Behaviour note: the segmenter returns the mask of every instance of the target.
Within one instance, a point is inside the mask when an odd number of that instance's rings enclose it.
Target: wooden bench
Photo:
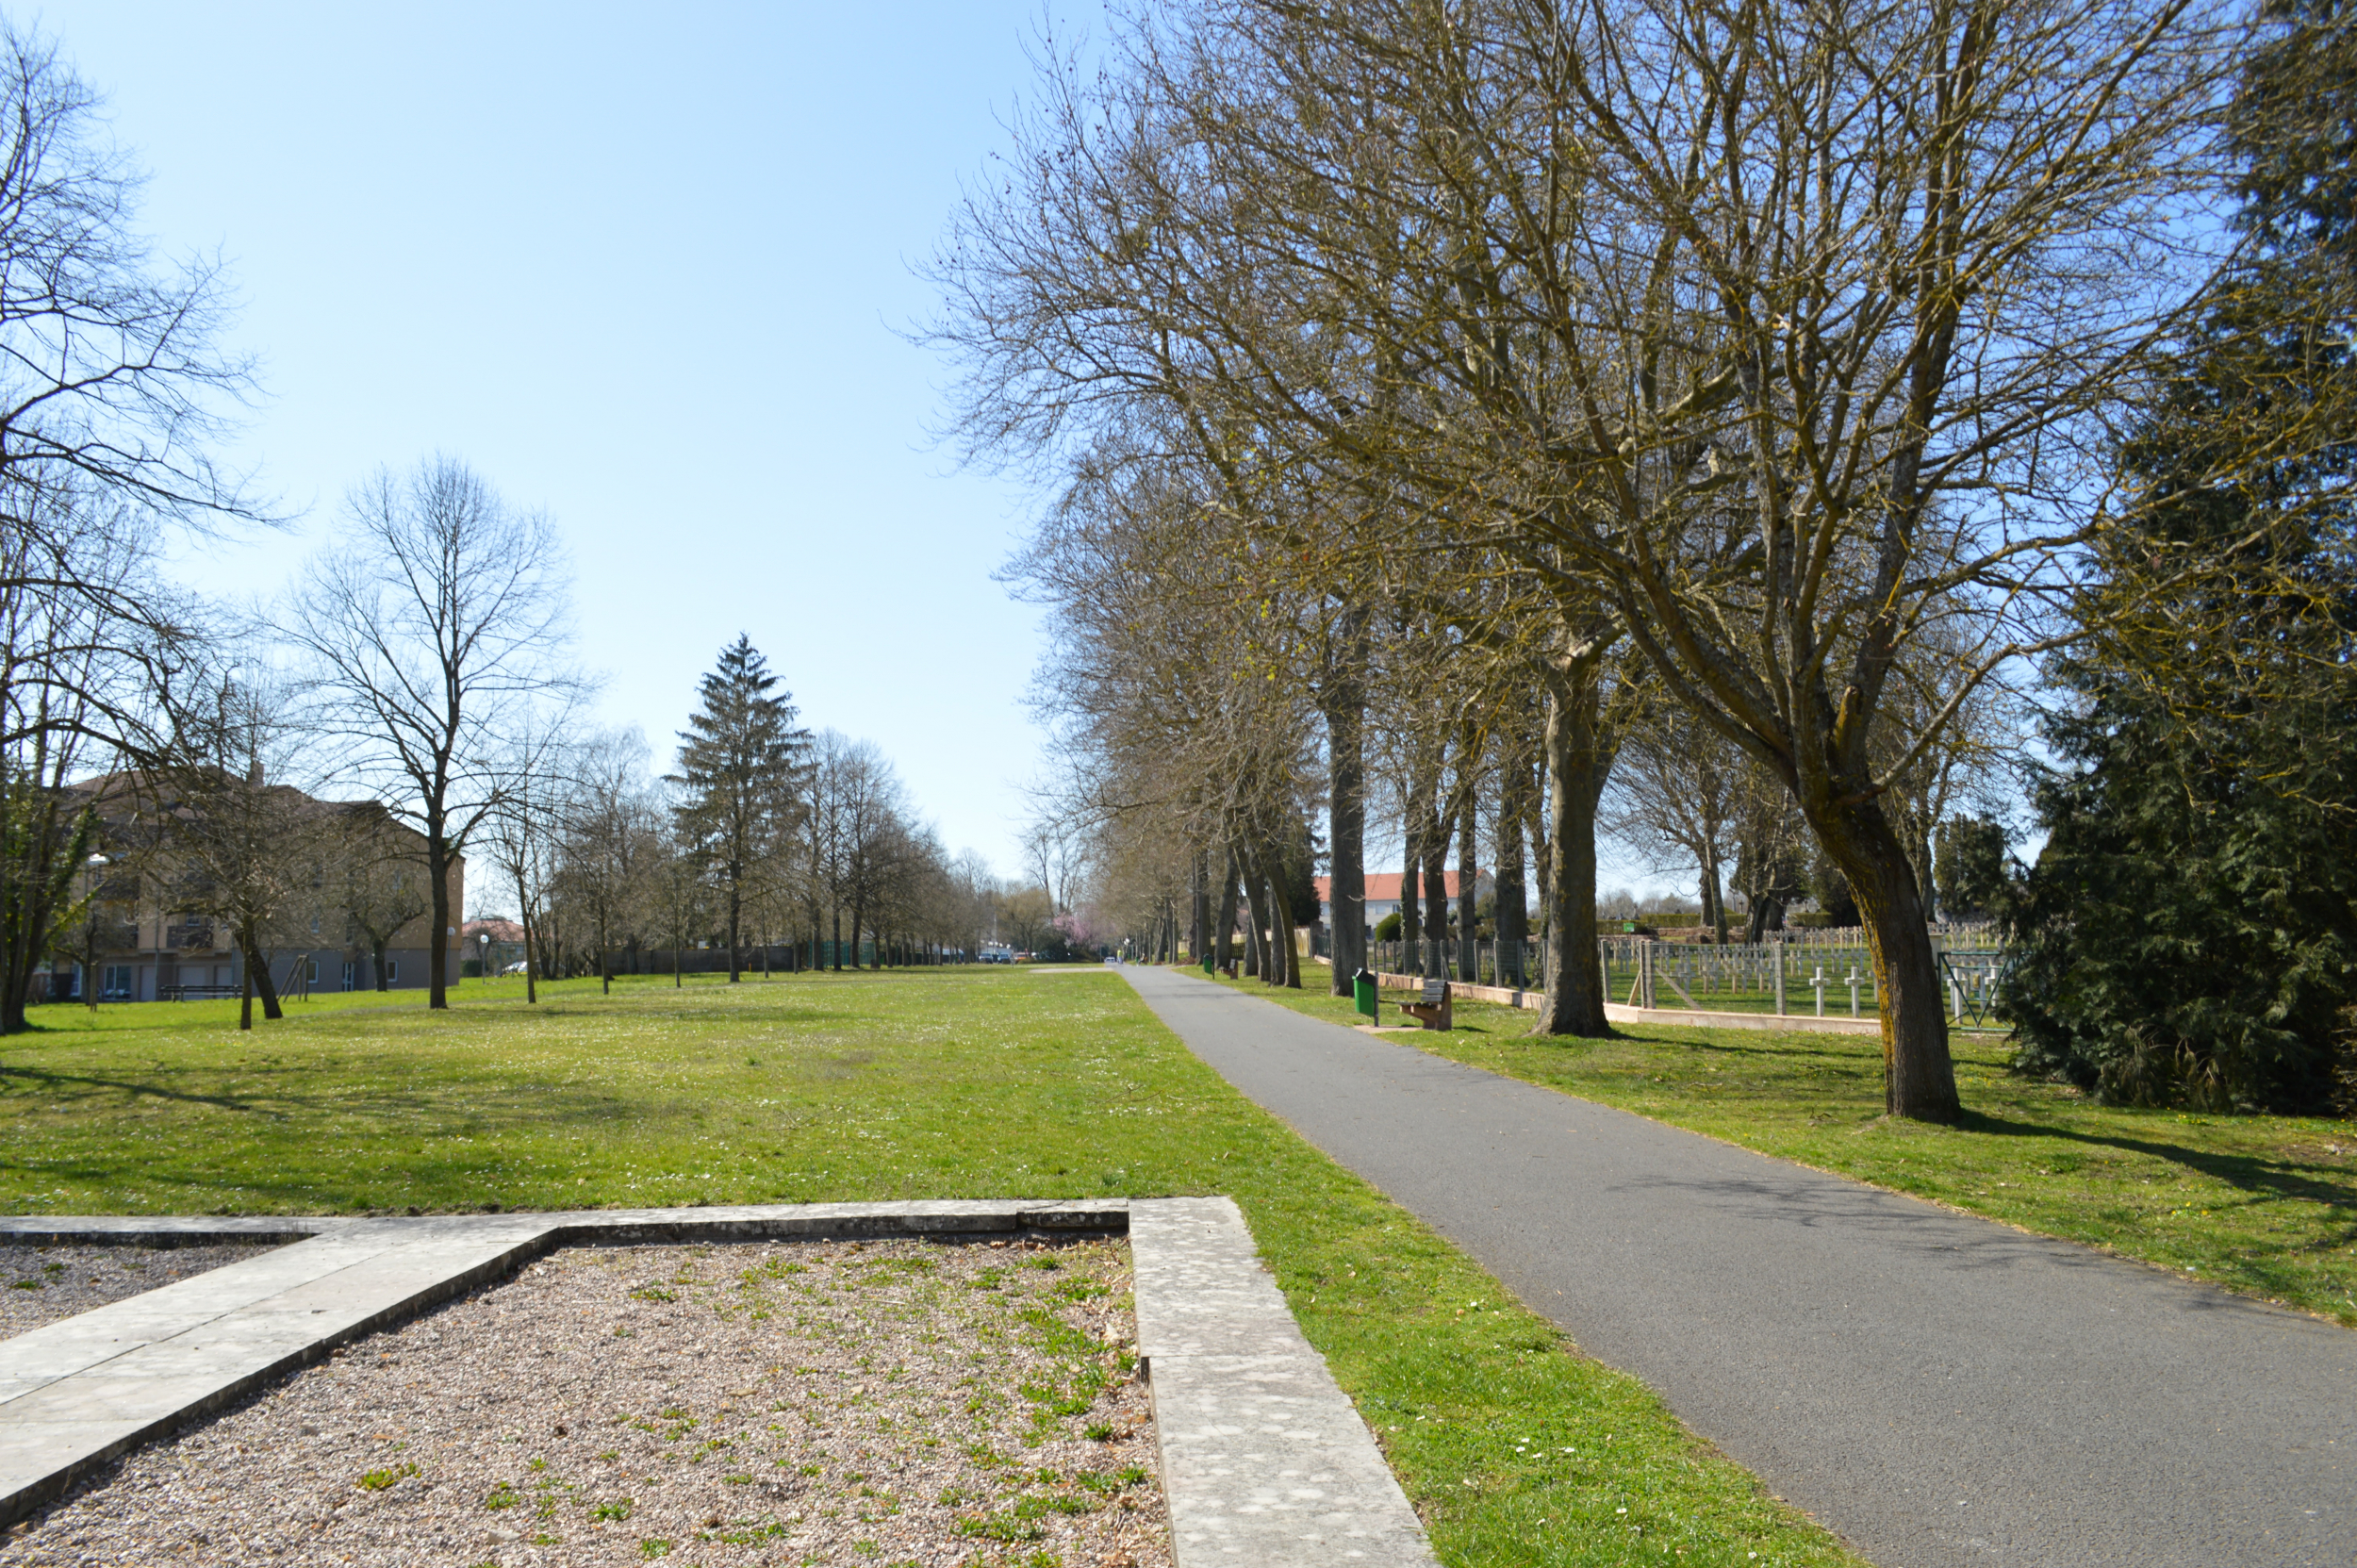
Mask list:
[[[1400,1003],[1403,1012],[1419,1019],[1422,1028],[1445,1032],[1453,1028],[1452,992],[1448,982],[1438,978],[1427,978],[1424,982],[1421,1001]]]
[[[241,989],[239,985],[191,984],[159,987],[157,999],[176,1001],[198,999],[218,999],[239,997]]]

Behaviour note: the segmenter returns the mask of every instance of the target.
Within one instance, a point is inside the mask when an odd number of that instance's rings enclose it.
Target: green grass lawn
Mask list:
[[[1530,1036],[1532,1015],[1488,1003],[1458,1002],[1455,1031],[1385,1036],[1469,1064],[2031,1230],[2092,1245],[2357,1326],[2357,1128],[2337,1119],[2200,1114],[2101,1106],[2071,1090],[2009,1073],[2010,1048],[2000,1035],[1955,1033],[1951,1040],[1966,1118],[1953,1129],[1885,1118],[1879,1037],[1623,1025],[1618,1037],[1594,1041]],[[1350,1003],[1313,991],[1279,992],[1244,980],[1228,983],[1323,1017],[1351,1022]],[[1386,993],[1385,1026],[1404,1021],[1393,1002],[1408,994]]]
[[[1303,1325],[1380,1439],[1447,1564],[1857,1564],[1858,1559],[1690,1436],[1640,1383],[1591,1361],[1456,1249],[1236,1094],[1179,1045],[1118,977],[984,968],[749,982],[635,980],[602,999],[593,981],[550,987],[529,1007],[515,982],[465,983],[453,1011],[430,1015],[416,998],[338,997],[290,1005],[287,1020],[239,1034],[233,1002],[37,1009],[38,1032],[0,1040],[0,1210],[17,1213],[344,1213],[935,1197],[1232,1195]]]

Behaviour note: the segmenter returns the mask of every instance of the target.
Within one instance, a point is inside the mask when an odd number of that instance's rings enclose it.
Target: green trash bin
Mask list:
[[[1373,1020],[1379,1021],[1379,1003],[1376,981],[1373,973],[1362,967],[1354,974],[1353,984],[1354,1004],[1356,1011]]]
[[[1208,975],[1215,974],[1215,953],[1207,950],[1202,959],[1202,969]]]

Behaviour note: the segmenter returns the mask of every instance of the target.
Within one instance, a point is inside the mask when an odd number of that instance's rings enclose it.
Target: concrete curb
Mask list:
[[[1233,1202],[1226,1198],[790,1205],[378,1218],[0,1217],[0,1242],[180,1246],[236,1240],[277,1240],[290,1245],[0,1342],[0,1526],[21,1519],[66,1494],[90,1469],[235,1402],[268,1381],[567,1245],[1088,1231],[1129,1233],[1144,1365],[1178,1568],[1361,1562],[1378,1568],[1432,1568],[1425,1534],[1368,1429],[1296,1326]]]
[[[1317,1565],[1346,1561],[1380,1568],[1435,1568],[1426,1535],[1365,1424],[1301,1331],[1260,1259],[1241,1213],[1228,1197],[1138,1201],[1131,1206],[1130,1233],[1141,1356],[1146,1368],[1178,1568],[1210,1568],[1211,1564]]]

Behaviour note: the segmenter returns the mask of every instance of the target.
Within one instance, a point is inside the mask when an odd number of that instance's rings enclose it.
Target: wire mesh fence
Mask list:
[[[1862,933],[1853,930],[1792,931],[1780,939],[1752,945],[1666,941],[1640,935],[1611,935],[1598,942],[1606,986],[1615,1003],[1651,1009],[1867,1018],[1880,1016],[1879,989]],[[1534,940],[1523,943],[1519,953],[1495,942],[1370,942],[1370,967],[1381,972],[1443,977],[1461,982],[1545,990],[1543,947]],[[1993,997],[2004,957],[1989,926],[1955,924],[1932,932],[1951,1019],[1966,1027],[2002,1027]]]

